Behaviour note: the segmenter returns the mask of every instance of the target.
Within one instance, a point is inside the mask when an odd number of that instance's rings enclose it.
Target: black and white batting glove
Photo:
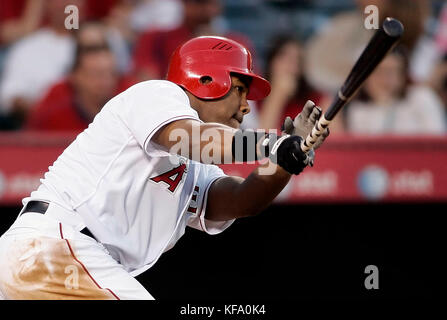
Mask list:
[[[304,153],[301,149],[300,145],[303,138],[293,135],[285,135],[278,137],[275,135],[266,135],[266,137],[262,143],[262,148],[264,153],[273,163],[277,164],[289,173],[297,175],[303,171],[307,165],[313,166],[314,156],[314,152]]]
[[[300,113],[296,116],[293,121],[290,116],[286,118],[283,124],[283,131],[288,134],[301,136],[304,140],[310,134],[315,124],[320,118],[322,114],[322,110],[317,106],[312,101],[308,100]],[[322,144],[329,134],[329,128],[326,128],[324,132],[317,140],[313,148],[315,150]]]
[[[274,133],[270,133],[266,134],[265,131],[243,130],[240,129],[235,132],[232,139],[232,157],[235,162],[243,162],[256,161],[265,158],[269,158],[273,163],[277,164],[291,174],[299,174],[307,166],[313,166],[314,158],[314,152],[312,149],[307,153],[303,152],[301,148],[302,137],[295,135],[286,134],[279,136]]]

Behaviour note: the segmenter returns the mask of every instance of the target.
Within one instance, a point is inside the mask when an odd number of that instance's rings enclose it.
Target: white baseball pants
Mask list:
[[[71,213],[74,217],[67,219],[59,219],[62,215],[57,212],[60,207],[51,204],[45,214],[29,212],[21,215],[0,239],[0,299],[13,299],[17,300],[34,299],[44,300],[69,299],[109,299],[113,300],[128,299],[141,299],[154,300],[151,294],[115,260],[110,255],[104,246],[92,238],[87,236],[76,230],[73,226],[79,224],[72,220],[81,218],[75,213]]]

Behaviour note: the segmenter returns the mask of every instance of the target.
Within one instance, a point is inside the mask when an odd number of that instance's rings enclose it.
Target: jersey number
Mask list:
[[[168,190],[174,193],[178,185],[182,179],[184,172],[185,174],[186,164],[183,164],[179,166],[158,176],[149,179],[157,183],[162,182],[164,182],[169,185]]]

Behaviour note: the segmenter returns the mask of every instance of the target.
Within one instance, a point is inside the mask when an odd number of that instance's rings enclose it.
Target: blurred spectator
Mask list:
[[[62,131],[81,131],[85,129],[108,100],[120,92],[126,89],[130,84],[125,79],[121,79],[118,72],[115,58],[109,47],[102,45],[78,47],[75,60],[72,71],[66,79],[52,87],[46,95],[34,106],[26,125],[26,129],[37,130]]]
[[[83,15],[83,0],[45,0],[45,16],[48,23],[46,27],[42,28],[19,41],[12,46],[5,59],[3,75],[0,81],[0,103],[3,113],[10,115],[16,119],[23,120],[28,112],[31,105],[55,82],[62,78],[69,69],[73,59],[74,41],[71,32],[65,28],[66,15],[64,11],[66,6],[70,4],[78,7],[80,21]]]
[[[155,79],[159,79],[165,77],[170,56],[177,47],[184,42],[196,36],[205,35],[222,35],[240,42],[249,47],[252,52],[252,47],[246,37],[235,33],[226,33],[225,30],[218,30],[213,22],[221,14],[221,4],[219,0],[182,0],[184,7],[184,14],[182,23],[179,27],[169,30],[152,30],[141,35],[136,45],[134,57],[134,69],[136,74],[140,80]]]
[[[156,29],[166,29],[175,27],[179,25],[183,16],[183,5],[181,0],[106,0],[108,7],[103,13],[101,20],[106,26],[108,41],[118,60],[119,69],[123,72],[129,72],[131,68],[132,54],[138,35],[143,32]],[[90,10],[93,6],[93,3],[97,3],[100,1],[89,0]],[[98,10],[101,7],[96,5]]]
[[[110,14],[114,7],[121,4],[122,2],[135,1],[133,0],[84,0],[86,1],[85,5],[85,9],[86,19],[91,20],[100,20],[106,17]]]
[[[437,49],[440,54],[442,58],[437,61],[436,65],[433,69],[431,76],[428,82],[433,89],[437,92],[443,102],[447,114],[447,2],[443,7],[440,13],[438,26],[436,34],[436,43]]]
[[[364,21],[365,17],[363,13],[365,7],[369,5],[377,5],[380,13],[384,0],[356,0],[357,6],[357,10],[339,13],[333,17],[316,32],[307,42],[305,53],[306,64],[304,66],[304,71],[309,81],[314,87],[326,92],[336,92],[343,82],[356,59],[372,35],[372,31],[364,28]]]
[[[409,1],[405,0],[356,0],[357,10],[349,12],[344,12],[335,16],[315,35],[311,39],[308,44],[306,54],[307,63],[305,71],[309,80],[315,87],[325,91],[335,92],[343,82],[356,59],[359,55],[373,34],[375,30],[367,30],[364,26],[366,16],[363,10],[370,5],[377,6],[379,15],[380,25],[387,16],[398,18],[405,25],[405,33],[400,43],[410,50],[410,75],[415,82],[423,82],[428,78],[437,54],[433,40],[425,34],[425,26],[430,13],[430,1],[426,0]]]
[[[420,85],[411,85],[408,76],[408,56],[402,48],[397,48],[387,56],[368,79],[355,100],[345,109],[346,115],[346,127],[349,133],[360,134],[442,134],[446,131],[445,115],[441,102],[437,96],[430,88]]]
[[[443,53],[443,54],[447,53],[447,2],[443,7],[440,14],[439,19],[438,28],[436,36],[436,41],[439,52]]]
[[[431,11],[430,5],[432,1],[428,0],[409,1],[405,0],[385,0],[382,9],[381,7],[380,17],[381,23],[387,17],[393,17],[404,23],[405,31],[400,41],[400,45],[407,48],[411,51],[417,47],[421,39],[425,33],[425,27],[427,19],[430,17]]]
[[[388,16],[394,17],[402,22],[405,27],[405,31],[399,44],[409,49],[409,75],[414,82],[426,82],[429,78],[434,66],[440,57],[439,53],[437,49],[435,39],[426,26],[429,19],[432,13],[431,6],[431,0],[419,0],[415,1],[399,0],[387,0],[381,15],[382,20]]]
[[[79,30],[75,34],[76,42],[77,46],[83,47],[104,46],[109,45],[107,37],[107,33],[106,26],[102,23],[98,21],[88,21],[81,24]]]
[[[313,100],[318,106],[325,101],[325,96],[310,86],[303,73],[303,60],[302,47],[298,40],[290,36],[279,36],[274,40],[271,48],[267,54],[266,69],[266,77],[271,83],[271,94],[260,104],[259,119],[259,124],[260,128],[267,129],[280,128],[284,120],[288,116],[294,118],[301,110],[307,100]]]
[[[181,0],[141,0],[132,11],[131,18],[131,27],[138,32],[143,32],[152,29],[171,29],[180,25],[183,15],[183,8]]]
[[[117,58],[118,65],[121,72],[128,72],[131,70],[132,52],[137,36],[137,34],[131,24],[131,16],[133,11],[136,10],[137,6],[140,1],[130,0],[123,0],[119,1],[115,1],[115,5],[111,7],[106,17],[101,21],[105,24],[106,28],[107,39]]]
[[[6,46],[24,37],[38,29],[42,25],[45,6],[45,0],[0,0],[0,46]]]
[[[447,116],[447,51],[443,58],[434,69],[434,71],[430,80],[430,84],[433,89],[437,92],[443,103],[443,105]],[[447,122],[447,117],[446,120]]]
[[[130,64],[131,56],[130,49],[126,41],[117,30],[116,30],[102,22],[97,20],[85,22],[80,26],[80,30],[76,33],[77,39],[77,43],[83,46],[100,45],[100,44],[109,46],[113,52],[117,60],[118,68],[121,73],[128,73],[130,70]]]

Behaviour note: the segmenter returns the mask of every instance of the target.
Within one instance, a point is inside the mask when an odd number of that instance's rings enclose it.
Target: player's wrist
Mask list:
[[[306,153],[302,151],[300,146],[303,139],[299,136],[291,135],[284,135],[277,140],[272,148],[269,159],[291,174],[297,175],[303,171],[305,167],[312,163],[311,159],[309,157]]]
[[[279,166],[290,174],[298,174],[308,165],[313,165],[313,159],[301,150],[300,146],[302,139],[300,136],[285,134],[279,136],[274,133],[266,133],[263,131],[243,130],[239,130],[233,135],[232,146],[232,154],[234,162],[244,162],[255,161],[267,158],[273,163]]]
[[[260,160],[268,156],[268,151],[262,144],[269,135],[265,131],[261,130],[256,131],[254,130],[246,130],[238,129],[234,134],[232,138],[232,158],[234,162],[248,162]]]

